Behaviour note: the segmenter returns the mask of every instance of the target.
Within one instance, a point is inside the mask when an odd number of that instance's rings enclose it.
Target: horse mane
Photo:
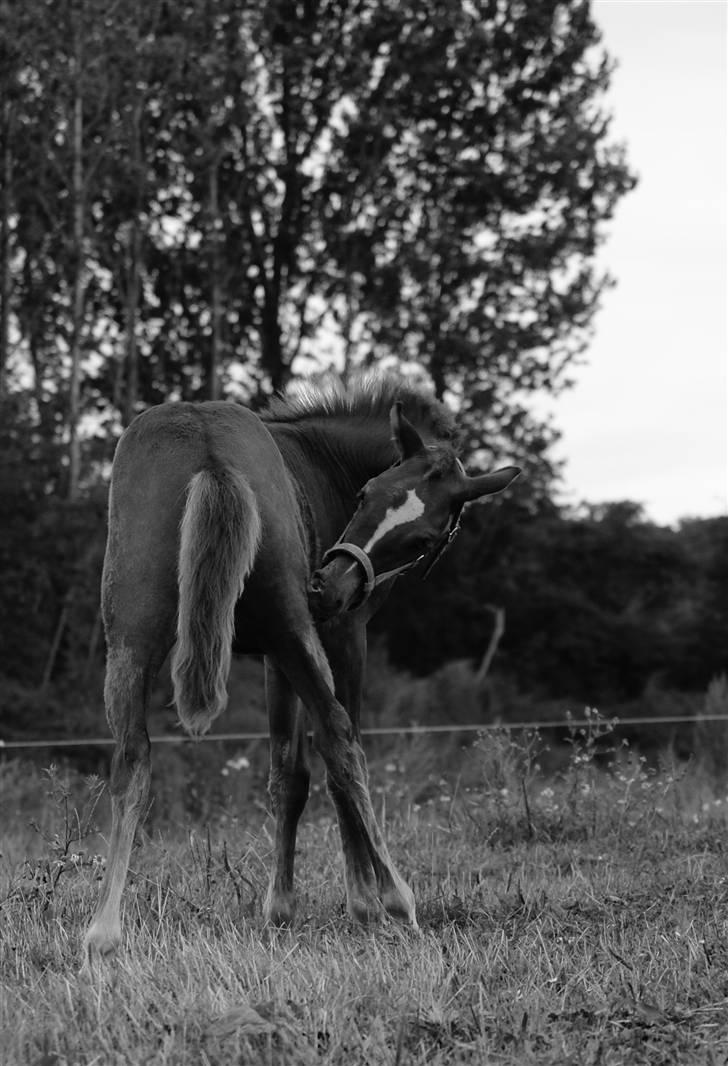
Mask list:
[[[346,382],[333,373],[318,381],[295,382],[288,394],[273,398],[259,416],[265,421],[279,423],[296,423],[316,419],[327,419],[339,416],[379,419],[388,419],[392,405],[398,400],[402,402],[406,417],[418,428],[425,428],[438,440],[455,441],[457,434],[453,413],[427,389],[412,384],[399,375],[389,372],[369,372],[355,374]]]

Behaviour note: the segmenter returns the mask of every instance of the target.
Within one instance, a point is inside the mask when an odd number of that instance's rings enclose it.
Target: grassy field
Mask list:
[[[492,735],[465,751],[415,739],[372,759],[372,786],[391,849],[418,896],[419,934],[389,924],[360,929],[345,917],[336,826],[322,788],[317,784],[299,836],[299,916],[292,931],[265,928],[260,907],[272,845],[259,760],[194,748],[185,764],[156,775],[161,795],[134,854],[124,910],[125,942],[117,956],[82,976],[80,942],[93,907],[105,846],[93,823],[105,824],[107,800],[93,781],[9,761],[0,766],[3,842],[0,863],[0,1061],[5,1064],[208,1063],[347,1064],[544,1063],[714,1064],[728,1062],[728,865],[725,852],[728,795],[698,765],[653,767],[621,750],[597,757],[603,725],[596,723],[565,752],[537,755],[535,739],[517,743]],[[204,770],[207,789],[197,786],[194,821],[169,799],[171,784],[196,764]]]

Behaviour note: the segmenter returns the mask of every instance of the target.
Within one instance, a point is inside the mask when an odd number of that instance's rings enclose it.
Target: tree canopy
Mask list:
[[[569,365],[584,346],[606,278],[598,274],[593,256],[618,200],[634,184],[622,148],[611,140],[603,103],[611,68],[587,2],[580,0],[448,0],[424,7],[413,0],[269,0],[264,1],[30,0],[22,5],[4,5],[0,63],[2,186],[2,388],[30,387],[43,433],[67,442],[69,495],[111,449],[92,445],[94,433],[108,441],[142,406],[169,398],[231,395],[256,404],[298,372],[384,361],[430,377],[437,393],[457,403],[473,444],[545,461],[551,434],[527,409],[530,394],[563,386]]]

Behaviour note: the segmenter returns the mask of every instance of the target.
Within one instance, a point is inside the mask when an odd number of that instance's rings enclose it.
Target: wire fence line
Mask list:
[[[550,720],[534,720],[506,722],[369,727],[361,730],[363,736],[414,736],[431,734],[464,733],[552,729],[576,729],[593,725],[597,721],[617,727],[636,725],[649,725],[662,726],[711,722],[728,722],[728,716],[721,714],[701,714],[697,716],[686,715],[672,716],[590,717]],[[153,744],[170,744],[174,745],[208,743],[251,742],[271,739],[267,731],[243,731],[207,735],[195,738],[185,734],[154,735],[149,738]],[[8,740],[0,740],[0,750],[46,748],[114,746],[114,740],[110,737],[74,738]]]

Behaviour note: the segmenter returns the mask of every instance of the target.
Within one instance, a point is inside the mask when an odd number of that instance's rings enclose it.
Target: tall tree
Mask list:
[[[2,179],[0,203],[0,400],[4,399],[6,388],[6,370],[8,362],[10,343],[10,307],[12,292],[11,261],[12,247],[11,229],[12,225],[13,203],[12,195],[14,158],[12,145],[15,116],[15,109],[11,100],[5,99],[3,107],[1,121],[2,121],[1,160]]]
[[[232,391],[249,399],[282,387],[302,367],[322,369],[328,361],[400,364],[430,376],[438,393],[457,401],[474,445],[545,457],[553,434],[528,411],[531,393],[560,388],[586,337],[606,279],[597,275],[593,256],[616,203],[634,182],[600,107],[611,72],[586,0],[471,0],[443,0],[425,10],[413,0],[218,0],[172,5],[156,0],[66,0],[52,35],[43,33],[48,0],[28,0],[26,38],[14,79],[28,97],[15,117],[15,142],[30,136],[35,189],[13,180],[6,209],[18,253],[10,270],[22,349],[35,367],[36,389],[58,431],[59,394],[70,398],[59,422],[72,439],[84,410],[125,423],[141,405],[170,397],[194,398]]]
[[[550,434],[528,414],[528,394],[563,386],[570,361],[582,350],[606,279],[597,275],[593,256],[617,201],[634,184],[621,147],[609,142],[609,122],[599,108],[611,68],[585,0],[447,2],[425,10],[413,0],[395,3],[271,0],[257,11],[247,7],[242,16],[249,54],[242,89],[248,105],[238,155],[230,169],[229,208],[248,232],[246,271],[239,277],[254,313],[250,325],[265,384],[279,389],[292,373],[299,354],[316,360],[320,349],[333,341],[351,362],[407,361],[429,372],[438,394],[453,397],[471,417],[472,435],[482,442],[485,425],[499,446],[547,449]]]
[[[583,347],[606,279],[595,274],[594,252],[617,201],[633,184],[621,148],[608,142],[609,122],[600,111],[601,97],[609,82],[610,62],[598,49],[599,35],[586,2],[499,3],[483,0],[472,4],[448,3],[426,10],[413,3],[377,5],[370,20],[360,20],[351,48],[370,60],[346,122],[335,132],[324,188],[330,194],[322,216],[332,219],[340,236],[333,277],[354,273],[362,355],[370,359],[393,354],[426,365],[439,395],[453,395],[475,418],[508,440],[537,431],[524,402],[530,392],[556,390],[564,381],[568,365]],[[330,298],[342,301],[331,286]]]

